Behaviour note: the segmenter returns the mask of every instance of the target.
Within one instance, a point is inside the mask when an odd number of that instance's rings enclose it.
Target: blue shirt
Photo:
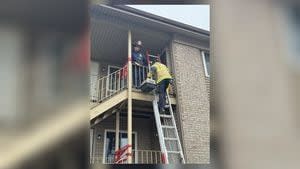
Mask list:
[[[145,57],[141,52],[137,52],[133,51],[132,54],[132,61],[144,66],[147,66],[147,62]]]

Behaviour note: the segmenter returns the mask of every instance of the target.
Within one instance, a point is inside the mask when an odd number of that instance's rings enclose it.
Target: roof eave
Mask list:
[[[153,15],[142,11],[136,12],[130,11],[136,9],[131,8],[129,12],[129,10],[122,9],[124,8],[128,8],[123,6],[122,7],[118,6],[118,8],[114,6],[100,5],[98,5],[102,8],[110,10],[110,11],[112,15],[123,14],[119,17],[123,17],[123,19],[126,19],[126,16],[130,16],[138,22],[146,21],[150,23],[148,24],[155,25],[164,31],[182,34],[188,36],[198,39],[209,39],[210,34],[208,33],[210,32],[201,29],[184,24],[178,22],[172,21],[168,19],[159,17],[160,16],[155,16],[155,18],[151,17],[148,16]],[[140,14],[143,13],[147,15]],[[158,20],[157,18],[162,18]]]
[[[122,5],[118,5],[113,7],[120,9],[137,14],[160,21],[166,23],[182,28],[189,30],[192,30],[201,34],[210,35],[210,33],[209,31],[186,24],[176,21],[163,17],[153,14],[128,6]]]

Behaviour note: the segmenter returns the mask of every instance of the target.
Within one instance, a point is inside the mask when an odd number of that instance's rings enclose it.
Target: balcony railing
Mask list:
[[[135,163],[138,164],[160,164],[162,163],[161,156],[161,151],[145,150],[137,150],[133,152],[136,157],[135,159],[136,159]]]
[[[123,90],[127,88],[128,68],[126,64],[124,67],[106,76],[100,78],[96,76],[94,81],[91,83],[96,83],[95,85],[91,84],[92,87],[94,87],[94,91],[91,92],[91,101],[97,104]],[[148,67],[134,64],[132,64],[132,87],[138,89],[142,83],[147,77],[148,71],[149,73]],[[174,95],[175,93],[174,89],[174,85],[175,84],[171,85],[171,89],[169,92],[170,95]],[[94,106],[93,104],[92,107]]]
[[[132,160],[133,164],[162,164],[161,155],[161,151],[149,150],[133,150],[132,152],[133,156]],[[104,159],[104,164],[114,164],[114,157],[112,154]],[[103,163],[103,158],[99,157],[91,157],[90,162],[91,164],[96,163]],[[126,164],[126,162],[121,163],[124,164]]]
[[[100,78],[95,81],[97,82],[93,82],[91,83],[96,83],[96,94],[92,92],[91,100],[94,102],[100,102],[110,97],[128,87],[127,86],[128,70],[127,65],[124,66],[124,67],[106,76]],[[138,88],[143,81],[147,78],[148,69],[146,66],[142,66],[133,64],[132,67],[132,76],[133,86],[134,88]]]
[[[95,82],[96,84],[96,95],[95,92],[92,98],[91,96],[93,102],[100,102],[105,99],[110,97],[126,88],[127,86],[127,77],[128,79],[127,72],[127,66],[124,67],[106,76],[100,78]]]
[[[143,81],[147,78],[147,74],[149,70],[148,67],[134,64],[132,64],[132,75],[133,87],[135,88],[139,88]]]

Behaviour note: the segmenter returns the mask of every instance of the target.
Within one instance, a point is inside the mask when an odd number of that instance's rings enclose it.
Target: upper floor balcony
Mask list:
[[[171,33],[156,30],[149,27],[145,27],[129,25],[125,22],[121,24],[114,20],[109,20],[97,15],[97,13],[93,13],[91,20],[91,60],[92,62],[91,67],[90,96],[91,106],[94,107],[108,100],[117,94],[126,95],[125,89],[126,91],[128,88],[128,66],[127,68],[129,46],[128,31],[129,29],[131,32],[131,38],[130,43],[139,40],[141,40],[143,44],[142,52],[146,57],[146,51],[153,55],[160,55],[161,61],[171,69],[170,52],[170,48],[172,37]],[[132,64],[132,88],[133,100],[136,96],[137,100],[148,101],[152,101],[152,95],[146,94],[141,92],[139,85],[144,81],[149,70],[148,66],[140,66]]]

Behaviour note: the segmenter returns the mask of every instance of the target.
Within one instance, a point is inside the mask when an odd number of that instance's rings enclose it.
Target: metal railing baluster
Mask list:
[[[148,152],[146,150],[146,155],[147,163],[148,165]]]
[[[105,98],[109,97],[108,96],[109,80],[109,76],[108,75],[105,79]]]
[[[134,81],[135,82],[133,86],[136,87],[137,87],[137,67],[138,66],[134,65],[135,69],[134,67],[134,73],[135,75],[134,78],[135,76]]]
[[[117,75],[115,71],[114,76],[114,90],[117,90],[117,81],[116,77]]]
[[[143,66],[142,71],[142,78],[143,80],[142,81],[146,80],[145,79],[145,68]]]
[[[108,77],[110,77],[110,86],[109,91],[109,95],[110,97],[112,92],[113,86],[113,77],[112,79],[113,75],[112,77],[113,74],[112,74]]]
[[[121,76],[120,72],[121,73],[119,69],[118,74],[118,90],[120,90],[120,87],[121,83],[120,85],[121,79],[119,78],[121,78],[120,74]]]
[[[141,164],[145,163],[144,162],[144,154],[141,150],[142,157]]]
[[[138,84],[137,86],[138,88],[141,83],[141,66],[139,66],[138,69]]]

